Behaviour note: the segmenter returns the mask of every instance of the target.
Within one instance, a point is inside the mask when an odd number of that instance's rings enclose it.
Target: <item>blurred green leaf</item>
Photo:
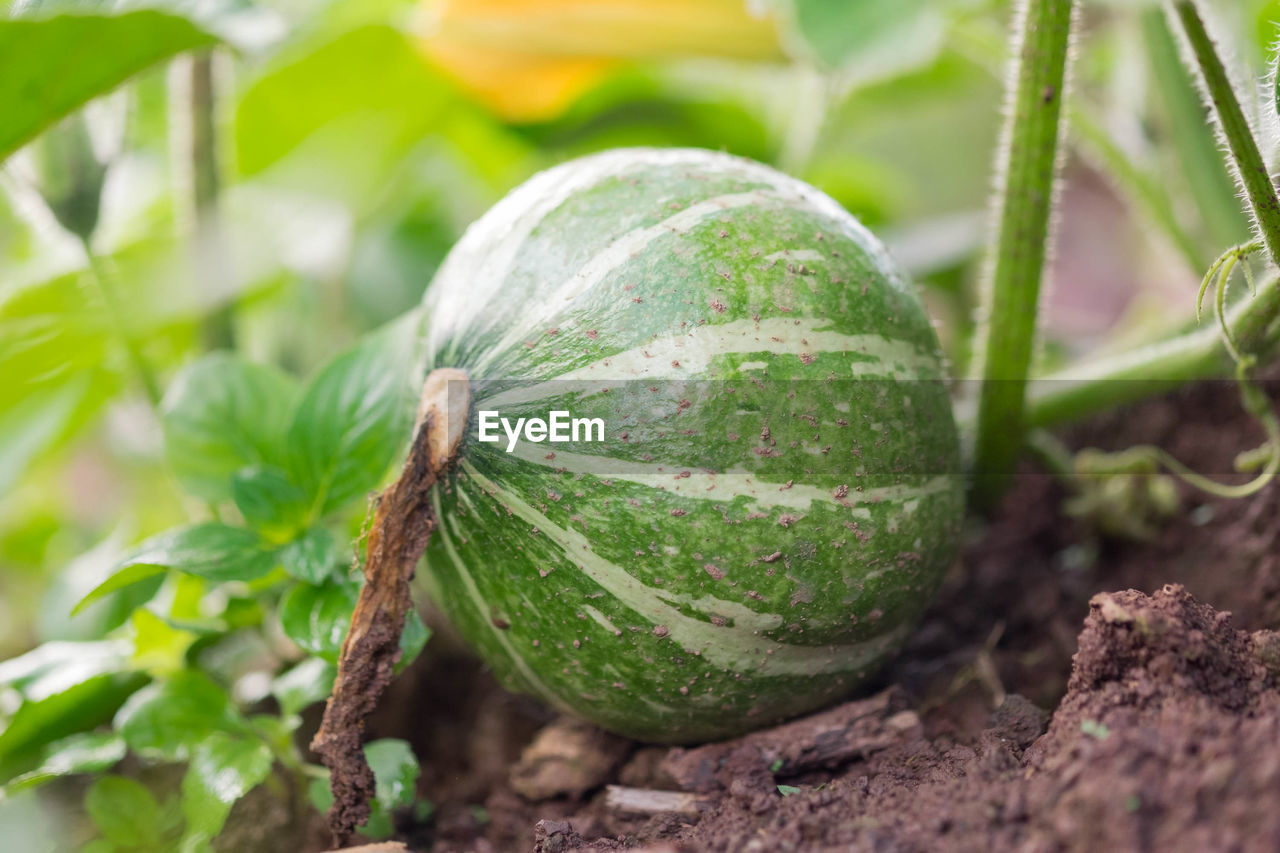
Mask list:
[[[126,750],[125,742],[118,734],[86,732],[69,736],[48,745],[44,751],[43,758],[37,768],[15,778],[0,788],[0,797],[11,795],[23,790],[37,787],[62,776],[97,772],[108,769],[124,758]]]
[[[760,115],[732,96],[711,97],[708,93],[690,89],[687,80],[664,78],[643,69],[627,69],[614,73],[577,100],[567,112],[552,121],[521,127],[520,133],[543,148],[571,155],[580,155],[617,147],[642,146],[671,147],[703,147],[769,162],[777,156],[777,147]]]
[[[265,549],[259,536],[252,531],[215,522],[207,522],[173,529],[144,541],[125,561],[122,566],[151,565],[177,569],[216,582],[231,580],[251,580],[266,574],[274,565],[274,553]]]
[[[0,684],[16,689],[27,699],[39,700],[59,692],[93,676],[119,671],[127,661],[128,653],[127,644],[114,641],[67,642],[47,642],[20,656],[0,663]]]
[[[237,471],[232,480],[232,492],[236,505],[250,526],[275,541],[290,539],[305,523],[308,509],[306,495],[290,478],[286,472],[276,467],[254,466]]]
[[[318,168],[307,174],[305,183],[311,191],[336,187],[340,195],[352,189],[378,185],[411,144],[435,125],[446,106],[455,100],[452,86],[427,64],[422,54],[402,33],[388,26],[366,26],[345,33],[306,52],[298,51],[274,64],[244,92],[236,116],[236,160],[243,175],[254,176],[268,169],[307,141]],[[343,169],[332,170],[331,163],[343,163]]]
[[[425,646],[431,635],[431,631],[425,624],[416,609],[411,608],[406,615],[405,623],[401,638],[400,647],[402,655],[396,666],[396,672],[401,671],[415,660]]]
[[[136,609],[154,597],[164,579],[162,575],[153,575],[149,582],[141,582],[131,585],[127,593],[108,595],[87,607],[83,611],[72,617],[72,610],[81,599],[110,576],[125,552],[123,545],[129,537],[125,528],[118,528],[96,545],[67,563],[48,579],[49,584],[39,605],[38,634],[47,640],[97,640],[126,622]]]
[[[268,465],[280,461],[283,452],[281,442],[297,392],[297,384],[290,376],[265,365],[255,364],[228,353],[211,353],[188,367],[177,378],[165,398],[162,413],[167,458],[183,486],[193,494],[212,501],[232,498],[232,476],[243,468],[256,465]]]
[[[148,580],[157,579],[168,570],[163,566],[150,564],[139,564],[127,566],[113,573],[79,600],[71,610],[73,616],[80,614],[92,604],[115,592],[138,585]]]
[[[35,390],[11,408],[0,411],[0,491],[6,491],[16,482],[31,460],[54,444],[62,434],[89,391],[90,380],[88,376],[82,375]]]
[[[223,732],[214,732],[194,748],[187,771],[182,782],[182,809],[186,819],[186,829],[179,848],[184,852],[210,849],[208,843],[220,833],[234,803],[267,778],[272,766],[272,756],[268,746],[260,741],[234,737]]]
[[[258,534],[252,531],[215,522],[206,522],[166,531],[143,542],[121,563],[119,569],[78,603],[75,613],[107,594],[158,574],[170,567],[215,582],[252,580],[268,574],[276,563],[275,552],[265,546]]]
[[[395,457],[408,442],[413,412],[408,386],[413,367],[412,350],[416,325],[410,317],[366,338],[362,343],[333,359],[310,381],[294,414],[287,436],[295,479],[313,496],[317,516],[322,516],[377,488]]]
[[[106,839],[121,847],[160,850],[162,842],[162,811],[156,799],[146,787],[133,779],[112,775],[97,779],[90,787],[85,796],[85,810]]]
[[[420,772],[418,761],[407,741],[389,738],[372,741],[364,746],[364,752],[376,779],[376,798],[386,811],[390,812],[396,808],[412,804],[415,798],[415,788]]]
[[[336,661],[346,634],[359,592],[358,584],[331,582],[320,585],[298,583],[281,599],[280,616],[285,634],[301,648],[312,654]]]
[[[364,745],[366,758],[375,775],[375,797],[370,802],[370,815],[368,821],[359,828],[363,835],[374,839],[390,837],[395,830],[390,818],[392,810],[413,804],[415,797],[415,787],[420,771],[417,760],[406,741],[394,739],[382,739]],[[326,770],[325,777],[313,779],[308,786],[308,798],[318,811],[325,812],[333,805],[333,798]]]
[[[0,374],[5,380],[0,385],[0,491],[7,491],[33,460],[55,447],[88,421],[121,386],[122,367],[113,358],[115,349],[98,294],[79,272],[24,286],[0,285]]]
[[[293,577],[312,584],[319,584],[331,578],[340,564],[340,556],[337,544],[332,534],[324,527],[312,527],[296,539],[282,547],[278,553],[283,568]]]
[[[0,735],[0,780],[34,768],[39,759],[40,750],[48,744],[77,733],[89,730],[109,720],[125,700],[147,681],[141,674],[113,674],[92,676],[57,693],[23,702]]]
[[[102,193],[107,171],[107,164],[99,160],[93,148],[88,124],[83,114],[74,114],[46,130],[31,148],[38,175],[38,188],[50,210],[65,230],[85,241],[91,238],[99,221]]]
[[[321,585],[297,584],[281,599],[280,616],[285,634],[306,651],[331,661],[336,661],[345,638],[359,593],[359,583],[330,582]],[[421,651],[431,634],[415,610],[411,609],[406,614],[405,623],[400,642],[401,658],[396,667],[397,672],[412,662]]]
[[[135,650],[130,660],[133,666],[155,677],[170,675],[184,666],[186,653],[198,637],[195,633],[175,627],[148,610],[140,608],[134,612],[130,620]]]
[[[117,713],[114,724],[131,749],[148,758],[170,761],[186,761],[196,748],[215,732],[244,733],[248,726],[224,690],[203,674],[188,670],[176,674],[165,682],[150,685],[132,696]]]
[[[858,89],[831,107],[811,164],[802,177],[827,192],[871,227],[886,221],[910,222],[985,208],[989,200],[991,151],[997,140],[998,124],[991,119],[999,112],[1002,94],[998,79],[970,57],[959,52],[945,52],[928,66]],[[946,156],[939,156],[938,139],[946,139]]]
[[[886,46],[918,38],[923,16],[933,11],[938,4],[927,0],[899,0],[889,3],[878,0],[784,0],[790,8],[790,17],[796,33],[803,42],[810,56],[830,68],[839,68],[860,54],[885,51]]]
[[[333,663],[319,657],[312,657],[303,661],[273,680],[272,692],[279,703],[283,714],[288,715],[297,714],[309,706],[325,699],[330,695],[336,675],[336,668]]]
[[[140,71],[184,51],[214,44],[217,39],[185,19],[151,9],[116,15],[60,15],[44,18],[0,20],[0,114],[6,118],[0,125],[0,160],[4,159],[46,127],[98,96],[107,93]]]

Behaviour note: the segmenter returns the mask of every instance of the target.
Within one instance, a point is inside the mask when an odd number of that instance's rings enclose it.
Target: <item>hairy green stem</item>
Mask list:
[[[1163,10],[1157,6],[1143,11],[1139,20],[1152,75],[1152,84],[1168,125],[1168,138],[1184,176],[1201,223],[1205,228],[1200,254],[1214,257],[1223,247],[1243,242],[1250,232],[1250,223],[1240,205],[1235,184],[1223,158],[1216,136],[1206,121],[1206,107],[1190,71],[1183,62],[1173,33]]]
[[[1027,379],[1034,348],[1038,306],[1052,214],[1062,135],[1061,112],[1069,57],[1074,3],[1070,0],[1024,0],[1015,19],[1016,49],[1009,114],[999,155],[998,228],[984,291],[986,322],[980,334],[979,351],[983,359],[974,456],[974,493],[980,506],[990,507],[998,500],[1014,470],[1024,440],[1023,410]]]
[[[1173,13],[1181,25],[1233,161],[1241,187],[1253,213],[1256,225],[1273,262],[1280,266],[1280,200],[1260,152],[1253,132],[1245,116],[1222,61],[1195,5],[1191,0],[1179,0],[1172,5]]]
[[[158,409],[161,399],[160,385],[154,370],[146,359],[136,338],[130,328],[116,290],[114,273],[106,262],[95,253],[87,239],[82,239],[82,245],[92,273],[101,294],[108,317],[125,350],[131,364],[140,381],[152,407]]]
[[[1235,376],[1235,363],[1219,328],[1206,327],[1105,359],[1072,368],[1034,381],[1028,394],[1026,421],[1028,428],[1055,426],[1165,392],[1193,381]],[[1230,311],[1226,320],[1241,351],[1265,363],[1280,353],[1280,283],[1274,280],[1259,288],[1258,294]]]

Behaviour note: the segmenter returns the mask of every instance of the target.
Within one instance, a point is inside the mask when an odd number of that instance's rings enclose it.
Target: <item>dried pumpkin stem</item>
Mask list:
[[[456,458],[461,445],[470,402],[467,374],[455,369],[438,369],[429,374],[424,384],[412,446],[399,478],[379,495],[366,547],[365,579],[340,656],[336,681],[320,729],[310,745],[329,769],[334,802],[327,818],[336,848],[346,843],[355,829],[367,821],[376,781],[363,753],[362,736],[365,721],[391,679],[400,655],[400,639],[411,600],[410,581],[436,523],[430,508],[430,491]]]

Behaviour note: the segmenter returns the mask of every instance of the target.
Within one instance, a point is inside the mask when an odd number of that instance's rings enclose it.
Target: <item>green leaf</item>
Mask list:
[[[77,612],[104,595],[160,573],[165,569],[172,568],[215,582],[254,580],[269,573],[276,563],[275,551],[267,549],[256,532],[215,522],[208,522],[173,529],[144,541],[123,561],[115,573],[81,600],[73,612]]]
[[[309,529],[296,539],[281,548],[278,553],[283,568],[293,577],[314,584],[319,584],[331,578],[340,565],[340,556],[336,540],[326,528],[314,527]]]
[[[280,606],[280,617],[285,634],[301,648],[312,654],[336,661],[346,634],[359,592],[359,586],[351,583],[330,582],[321,585],[297,584],[285,594]]]
[[[21,656],[0,663],[0,683],[19,691],[26,700],[41,700],[97,675],[116,672],[124,669],[128,655],[128,645],[114,640],[84,642],[57,641],[45,643]]]
[[[134,667],[156,677],[165,677],[184,667],[187,652],[197,638],[197,633],[175,627],[146,609],[137,609],[129,620],[134,647],[131,663]]]
[[[272,756],[268,746],[260,741],[234,737],[222,732],[215,732],[195,747],[186,773],[182,782],[182,808],[186,821],[186,829],[179,848],[183,851],[208,850],[210,841],[220,833],[235,802],[267,778],[272,768]]]
[[[148,789],[133,779],[114,775],[100,778],[93,783],[85,795],[85,810],[106,839],[122,847],[160,850],[162,815],[160,805]]]
[[[801,788],[788,785],[778,785],[777,788],[780,794],[785,797],[795,795],[801,793]]]
[[[906,49],[927,37],[921,27],[937,25],[928,16],[936,12],[937,0],[899,0],[889,3],[878,0],[787,0],[790,10],[790,23],[811,57],[830,68],[839,68],[862,54],[875,53],[879,56],[889,46]]]
[[[330,695],[336,675],[336,666],[331,662],[319,657],[311,657],[298,664],[275,679],[272,685],[272,692],[280,705],[282,713],[286,715],[298,714],[311,705],[324,700]]]
[[[227,353],[214,353],[197,361],[182,372],[163,400],[162,420],[168,460],[180,482],[191,493],[208,500],[223,500],[233,496],[232,476],[247,466],[272,464],[283,459],[281,443],[298,390],[294,379],[272,367],[251,363]]]
[[[380,739],[364,745],[365,756],[375,775],[376,784],[375,797],[388,813],[398,807],[411,805],[415,798],[415,788],[420,772],[419,764],[409,744],[405,741],[397,739]]]
[[[370,803],[371,810],[368,821],[360,827],[361,833],[370,838],[386,838],[393,834],[394,829],[391,819],[391,811],[413,804],[415,797],[415,787],[420,771],[417,760],[406,741],[394,739],[382,739],[364,745],[366,758],[375,775],[375,797]],[[317,811],[326,812],[334,803],[327,773],[325,777],[313,779],[308,787],[308,797]]]
[[[305,493],[290,478],[288,474],[279,468],[255,466],[239,470],[232,478],[232,492],[236,505],[249,525],[271,539],[278,541],[291,539],[301,527],[305,527],[308,508]]]
[[[358,583],[330,581],[320,585],[298,584],[286,593],[281,602],[279,613],[285,634],[299,646],[310,653],[335,662],[347,633],[360,588]],[[417,656],[429,638],[430,633],[417,612],[411,608],[406,616],[400,644],[402,655],[395,668],[398,673]]]
[[[0,490],[7,493],[32,460],[57,442],[86,397],[90,381],[88,376],[76,376],[57,384],[32,390],[13,406],[0,409]]]
[[[197,746],[215,732],[241,733],[247,731],[247,722],[234,706],[226,692],[203,674],[188,670],[179,673],[165,682],[153,684],[133,695],[116,715],[114,725],[131,749],[148,758],[171,761],[187,760]]]
[[[362,193],[382,181],[412,144],[437,125],[445,108],[456,100],[452,86],[428,64],[420,50],[402,33],[390,26],[366,26],[343,34],[304,53],[286,57],[252,83],[242,97],[236,116],[236,160],[243,174],[250,176],[263,172],[308,141],[308,149],[318,155],[311,161],[316,169],[305,177],[313,192],[319,187],[335,189],[338,194]],[[325,164],[344,162],[342,170],[333,170]]]
[[[128,645],[108,642],[86,643],[58,642],[45,644],[29,653],[0,665],[0,683],[18,692],[23,700],[0,733],[0,780],[30,770],[39,763],[46,745],[76,733],[90,730],[109,720],[126,698],[147,682],[142,675],[121,671],[127,669]]]
[[[149,564],[129,565],[115,572],[84,596],[70,611],[73,616],[80,614],[91,604],[117,591],[128,588],[165,573],[166,567]]]
[[[15,778],[0,788],[0,797],[12,795],[21,791],[37,787],[59,777],[73,774],[94,773],[110,768],[124,757],[126,749],[123,739],[116,733],[95,733],[90,732],[72,735],[48,745],[44,751],[44,757],[37,768]]]
[[[312,805],[318,812],[325,813],[332,807],[334,801],[332,793],[329,773],[327,769],[322,768],[323,776],[310,779],[307,790],[308,798]]]
[[[312,379],[295,411],[288,435],[295,478],[314,498],[320,516],[363,496],[380,484],[394,458],[408,442],[413,410],[408,388],[413,367],[412,350],[417,323],[403,320],[367,338],[364,342],[336,357]]]
[[[45,18],[0,20],[0,57],[4,57],[0,78],[0,159],[4,159],[44,129],[96,97],[110,91],[135,74],[181,52],[214,44],[217,39],[185,19],[149,9],[114,16],[94,15],[59,15]]]
[[[81,429],[118,390],[122,382],[122,363],[115,355],[118,339],[112,335],[98,294],[85,274],[79,271],[40,282],[14,287],[12,281],[4,286],[0,301],[0,393],[0,487],[6,491],[33,461],[66,441]]]
[[[426,626],[417,610],[411,608],[407,613],[400,644],[402,655],[395,668],[397,674],[415,660],[425,646],[431,635],[430,629]]]

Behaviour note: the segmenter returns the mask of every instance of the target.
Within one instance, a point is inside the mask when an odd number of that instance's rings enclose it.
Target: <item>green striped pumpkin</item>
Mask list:
[[[427,290],[424,335],[427,368],[461,367],[473,380],[472,413],[493,409],[512,420],[558,409],[608,421],[606,441],[573,445],[480,443],[473,423],[452,476],[433,495],[439,521],[425,560],[427,592],[507,685],[617,732],[648,741],[689,742],[728,736],[819,707],[850,691],[900,645],[953,559],[963,512],[957,438],[937,339],[915,292],[873,236],[828,196],[770,168],[732,156],[696,150],[627,149],[579,159],[537,175],[506,197],[467,231]]]

